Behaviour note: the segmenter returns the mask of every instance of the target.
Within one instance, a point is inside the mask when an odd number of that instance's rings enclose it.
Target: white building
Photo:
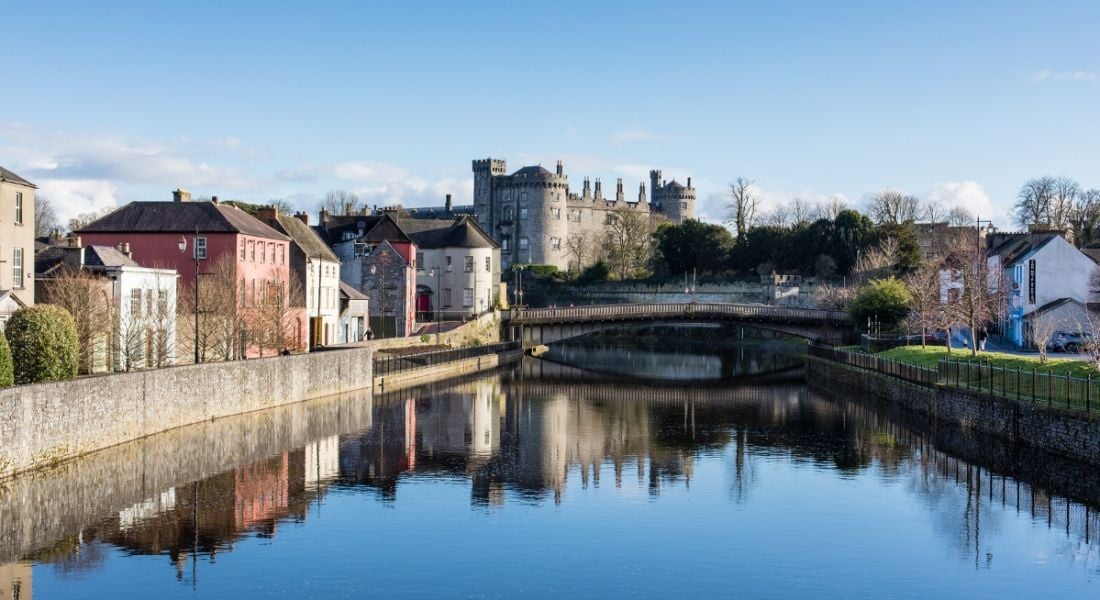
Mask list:
[[[417,246],[416,271],[417,297],[416,308],[419,320],[442,319],[464,319],[493,309],[503,297],[501,287],[501,260],[500,247],[470,216],[462,216],[452,220],[424,219],[400,219],[399,224]]]
[[[33,305],[35,300],[35,285],[33,264],[35,227],[35,185],[12,172],[0,166],[0,330],[4,326],[10,314],[20,307]]]
[[[1007,295],[1006,313],[1001,325],[1004,338],[1019,347],[1033,346],[1032,334],[1039,318],[1044,319],[1043,330],[1082,331],[1087,328],[1088,318],[1085,307],[1089,301],[1089,280],[1096,266],[1095,262],[1060,235],[1048,233],[1004,235],[991,250],[988,261],[990,269],[1003,269]]]

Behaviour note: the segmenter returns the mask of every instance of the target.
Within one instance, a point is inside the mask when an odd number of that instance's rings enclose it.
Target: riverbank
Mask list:
[[[1018,443],[1076,460],[1081,460],[1095,465],[1100,464],[1100,420],[1097,416],[1035,402],[1023,402],[996,396],[986,392],[942,385],[930,380],[921,383],[920,377],[906,381],[906,373],[887,374],[870,368],[845,364],[816,356],[807,356],[807,381],[814,388],[829,390],[849,390],[891,402],[915,412],[969,429],[985,432],[1014,443]]]

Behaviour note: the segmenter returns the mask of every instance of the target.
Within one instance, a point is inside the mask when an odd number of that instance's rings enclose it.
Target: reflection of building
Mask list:
[[[0,598],[15,600],[29,600],[33,599],[32,580],[32,564],[24,562],[0,565]]]

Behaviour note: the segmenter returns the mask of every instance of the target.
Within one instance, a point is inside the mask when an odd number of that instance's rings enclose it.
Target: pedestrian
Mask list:
[[[979,350],[985,352],[986,342],[988,335],[986,330],[987,329],[983,328],[979,330],[979,336],[978,340],[979,344]]]

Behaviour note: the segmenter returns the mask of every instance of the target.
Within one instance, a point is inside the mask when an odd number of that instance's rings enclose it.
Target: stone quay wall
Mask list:
[[[899,405],[932,418],[996,436],[1065,457],[1100,465],[1100,418],[1036,403],[1019,402],[975,391],[938,385],[930,387],[914,384],[874,371],[841,364],[815,357],[807,357],[807,376],[810,384],[821,388],[855,390]]]
[[[371,387],[373,382],[373,347],[252,360],[210,363],[82,378],[74,380],[12,387],[0,390],[0,481],[18,473],[56,464],[85,454],[186,425]]]

